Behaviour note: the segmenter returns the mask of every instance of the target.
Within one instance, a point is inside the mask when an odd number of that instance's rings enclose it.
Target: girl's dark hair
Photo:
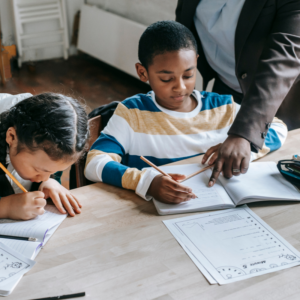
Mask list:
[[[7,152],[6,133],[9,127],[14,127],[16,131],[18,139],[18,152],[25,146],[31,151],[44,150],[52,160],[58,160],[63,159],[68,160],[81,153],[85,150],[85,146],[89,137],[88,120],[87,115],[82,105],[76,100],[61,94],[51,93],[43,93],[23,100],[8,110],[0,114],[0,162],[5,164]]]

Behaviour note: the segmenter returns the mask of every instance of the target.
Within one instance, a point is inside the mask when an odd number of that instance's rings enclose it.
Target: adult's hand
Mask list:
[[[222,172],[226,178],[230,178],[233,176],[238,176],[247,172],[249,165],[251,154],[251,149],[249,141],[239,136],[233,135],[229,135],[223,144],[219,147],[218,152],[218,156],[215,162],[215,165],[211,176],[209,182],[208,186],[211,187],[214,185],[221,172]]]

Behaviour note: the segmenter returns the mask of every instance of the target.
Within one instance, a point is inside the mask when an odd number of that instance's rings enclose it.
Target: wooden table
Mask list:
[[[74,194],[81,199],[84,207],[81,215],[66,219],[36,259],[37,264],[20,282],[9,299],[28,299],[86,291],[86,299],[124,300],[145,299],[167,300],[192,299],[199,300],[220,299],[225,300],[256,299],[254,300],[300,299],[300,266],[222,286],[210,285],[161,221],[178,217],[178,215],[158,216],[153,203],[144,201],[132,192],[117,188],[101,183],[74,190]],[[248,206],[297,249],[300,250],[300,204],[273,204],[252,204]],[[288,139],[282,149],[261,160],[279,160],[300,152],[300,129],[289,133]],[[196,158],[188,160],[194,162],[200,159]]]

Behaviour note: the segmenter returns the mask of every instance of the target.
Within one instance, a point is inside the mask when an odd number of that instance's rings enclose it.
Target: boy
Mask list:
[[[133,190],[144,199],[149,200],[153,197],[158,200],[167,203],[179,203],[196,197],[189,188],[179,183],[178,180],[184,179],[185,175],[171,174],[173,180],[153,170],[149,169],[141,170],[148,165],[139,158],[143,156],[158,166],[206,153],[214,154],[209,163],[213,163],[216,158],[219,143],[223,142],[239,108],[233,101],[232,97],[228,95],[222,95],[194,90],[196,80],[197,52],[197,44],[191,32],[185,26],[173,21],[163,21],[155,23],[148,27],[141,37],[139,44],[139,57],[140,63],[136,63],[136,70],[138,75],[143,82],[149,81],[152,91],[145,95],[139,94],[125,100],[119,104],[114,114],[88,154],[85,171],[85,176],[90,180],[96,182],[102,181],[106,183]],[[252,160],[279,148],[283,143],[287,134],[286,126],[279,120],[274,120],[267,136],[264,149],[258,154],[252,153]],[[203,161],[207,160],[208,154]]]

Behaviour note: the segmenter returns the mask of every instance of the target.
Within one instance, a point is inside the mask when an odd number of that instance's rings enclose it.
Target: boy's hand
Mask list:
[[[44,193],[39,191],[31,192],[11,195],[6,197],[1,198],[0,203],[0,218],[7,218],[15,220],[27,220],[35,218],[35,217],[44,213],[44,208],[46,204],[46,200],[44,198]]]
[[[148,194],[152,196],[157,200],[164,203],[171,204],[176,204],[187,201],[191,199],[195,199],[196,195],[192,193],[192,189],[181,184],[176,181],[182,180],[186,177],[185,175],[175,174],[169,174],[172,178],[172,179],[166,176],[162,175],[157,175],[153,180],[148,190]]]
[[[81,211],[80,209],[82,206],[78,200],[77,201],[76,197],[71,194],[70,191],[65,188],[55,180],[51,178],[41,184],[39,188],[39,190],[44,192],[45,196],[46,199],[50,197],[57,208],[61,213],[65,214],[67,209],[67,211],[71,216],[75,216],[75,212],[79,214]]]

